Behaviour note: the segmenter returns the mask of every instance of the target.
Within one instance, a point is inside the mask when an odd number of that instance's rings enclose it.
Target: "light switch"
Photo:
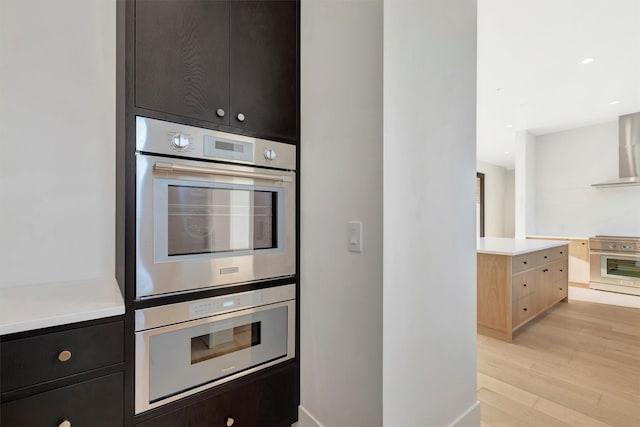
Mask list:
[[[362,252],[362,222],[356,221],[351,221],[346,225],[348,225],[347,230],[348,246],[348,250],[352,252]]]

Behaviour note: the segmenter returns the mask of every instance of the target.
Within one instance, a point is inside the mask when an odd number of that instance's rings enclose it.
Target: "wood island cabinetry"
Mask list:
[[[513,332],[560,301],[567,301],[568,271],[568,244],[545,249],[515,254],[477,253],[477,327],[479,333],[510,342],[512,341]]]

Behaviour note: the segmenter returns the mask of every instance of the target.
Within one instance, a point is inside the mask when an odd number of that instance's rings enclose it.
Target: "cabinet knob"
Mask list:
[[[561,256],[564,252],[562,251],[560,252]]]
[[[527,261],[523,261],[524,264],[527,264]]]
[[[71,421],[65,420],[61,422],[58,427],[72,427]]]
[[[238,113],[237,118],[238,121],[243,122],[245,119],[245,115],[242,113]]]
[[[226,426],[229,427],[233,426],[235,422],[234,418],[230,417],[228,417],[226,421]]]
[[[563,272],[563,269],[560,269],[560,272]]]
[[[582,242],[581,245],[585,245],[585,242]]]
[[[527,308],[523,308],[523,311],[527,311]]]
[[[561,287],[558,289],[562,291],[564,289]]]
[[[549,257],[545,255],[544,258],[545,259],[547,259]]]
[[[528,285],[526,283],[522,285],[525,287]]]
[[[58,356],[58,360],[61,362],[66,362],[71,359],[72,355],[71,351],[65,350],[61,352],[60,352]],[[69,422],[68,426],[72,425]],[[67,422],[69,421],[64,421]]]
[[[221,118],[225,116],[225,112],[224,109],[220,108],[216,110],[216,112],[217,116]]]

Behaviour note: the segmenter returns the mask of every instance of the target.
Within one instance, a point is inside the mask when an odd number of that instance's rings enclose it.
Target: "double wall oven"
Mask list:
[[[597,236],[590,239],[590,288],[621,293],[640,295],[640,238],[636,237],[602,236]]]
[[[136,299],[162,302],[166,296],[180,295],[183,302],[153,306],[135,311],[136,369],[136,414],[294,357],[295,352],[296,180],[296,146],[193,127],[148,118],[136,117]],[[234,287],[273,279],[285,284],[242,292],[234,291]],[[201,298],[197,291],[225,287],[222,296]]]

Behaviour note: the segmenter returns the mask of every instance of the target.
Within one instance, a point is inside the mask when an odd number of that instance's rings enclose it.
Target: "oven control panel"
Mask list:
[[[262,304],[262,291],[257,291],[255,292],[238,294],[220,297],[216,297],[195,301],[190,304],[190,319],[209,316],[226,312],[234,311],[240,309],[251,307]]]

